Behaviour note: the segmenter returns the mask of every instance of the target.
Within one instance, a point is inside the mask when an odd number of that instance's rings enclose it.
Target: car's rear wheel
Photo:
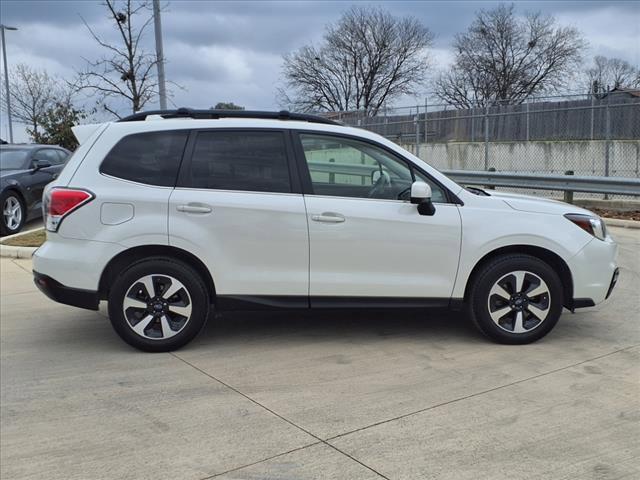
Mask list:
[[[26,214],[24,204],[21,198],[15,193],[11,191],[5,192],[0,196],[0,204],[2,207],[2,217],[0,220],[0,235],[4,236],[14,234],[20,232],[26,220]]]
[[[126,343],[145,351],[162,352],[175,350],[190,342],[203,327],[209,314],[209,295],[203,281],[195,270],[182,262],[160,258],[151,258],[134,264],[119,275],[109,293],[109,317],[115,330]]]
[[[497,342],[511,344],[523,344],[535,341],[546,335],[555,326],[562,312],[563,300],[563,291],[561,281],[558,275],[548,264],[537,258],[527,255],[505,255],[494,259],[481,267],[474,277],[469,299],[470,313],[472,319],[481,332]]]

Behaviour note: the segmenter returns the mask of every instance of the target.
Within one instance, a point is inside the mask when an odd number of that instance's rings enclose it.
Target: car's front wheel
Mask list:
[[[511,344],[523,344],[535,341],[549,333],[558,321],[562,311],[563,301],[562,283],[557,273],[548,264],[531,255],[502,255],[483,265],[474,277],[469,298],[470,314],[472,319],[481,332],[497,342]]]
[[[194,338],[203,327],[209,314],[210,303],[207,289],[199,275],[193,268],[181,262],[164,258],[156,257],[135,263],[118,276],[109,292],[108,307],[110,320],[115,330],[124,341],[133,346],[144,351],[161,352],[171,351],[182,347]]]
[[[0,197],[0,204],[2,207],[2,217],[0,220],[0,236],[11,235],[20,232],[26,220],[26,214],[24,204],[22,200],[18,195],[11,191],[3,193]]]

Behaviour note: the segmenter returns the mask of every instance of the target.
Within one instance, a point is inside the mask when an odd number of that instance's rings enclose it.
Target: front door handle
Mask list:
[[[312,215],[311,218],[313,221],[325,223],[341,223],[345,221],[345,217],[340,214],[332,212],[323,212],[322,214],[316,215]]]
[[[212,212],[212,208],[208,205],[191,203],[184,205],[179,205],[176,207],[177,211],[182,212],[189,213],[204,214]]]

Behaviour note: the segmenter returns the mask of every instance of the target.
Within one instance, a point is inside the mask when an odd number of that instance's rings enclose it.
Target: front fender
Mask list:
[[[461,208],[463,231],[459,267],[452,298],[463,298],[471,273],[481,260],[493,252],[506,247],[522,246],[540,248],[551,252],[559,257],[567,264],[588,243],[592,240],[591,236],[573,224],[561,215],[533,213],[502,209],[491,210],[466,206]]]

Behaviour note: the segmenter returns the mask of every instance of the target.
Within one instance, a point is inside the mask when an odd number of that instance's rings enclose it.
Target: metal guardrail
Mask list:
[[[572,171],[562,175],[514,172],[477,171],[457,170],[441,170],[442,173],[458,183],[465,185],[492,187],[506,187],[545,190],[565,191],[565,201],[571,201],[573,192],[640,196],[640,178],[622,177],[574,176]],[[339,174],[368,178],[378,168],[372,165],[336,163],[315,160],[307,162],[311,171],[333,174]]]
[[[452,170],[445,170],[441,172],[458,183],[468,185],[500,187],[528,188],[542,190],[555,190],[569,192],[576,192],[629,195],[640,196],[640,178],[616,177],[574,176],[570,174],[564,175],[535,174],[531,173],[503,172]]]

